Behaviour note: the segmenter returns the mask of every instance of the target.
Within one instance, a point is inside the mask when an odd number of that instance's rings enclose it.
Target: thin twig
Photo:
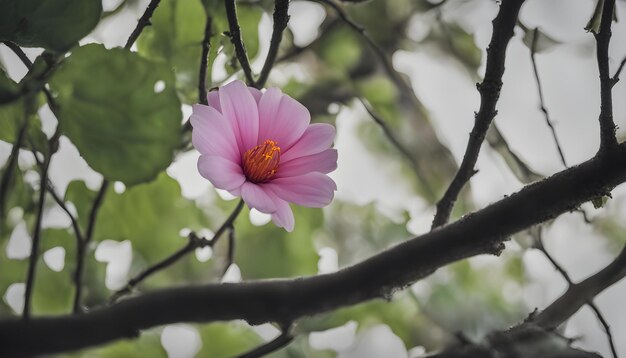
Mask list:
[[[544,97],[535,57],[537,46],[537,41],[539,36],[539,32],[536,27],[533,31],[530,53],[531,61],[536,82],[540,103],[540,109],[544,114],[546,123],[550,129],[560,158],[562,163],[564,167],[568,167],[568,166],[555,129],[551,120],[546,106],[545,105]]]
[[[150,19],[158,6],[161,0],[152,0],[148,5],[145,11],[138,21],[138,22],[135,28],[128,39],[124,47],[125,49],[129,50],[140,35],[143,30],[146,26],[151,25]]]
[[[74,231],[76,237],[78,241],[83,241],[83,236],[77,219],[69,209],[64,201],[56,191],[51,181],[48,179],[47,186],[47,190],[60,208],[64,211],[69,218]]]
[[[427,195],[434,200],[436,198],[435,193],[425,177],[421,173],[419,166],[415,158],[399,141],[386,123],[386,121],[376,113],[372,107],[363,99],[359,98],[360,101],[368,113],[374,121],[382,130],[385,136],[390,142],[405,158],[410,164],[413,171]]]
[[[561,275],[566,281],[569,287],[573,286],[574,284],[566,270],[560,265],[558,263],[554,257],[548,252],[543,244],[543,239],[541,227],[537,227],[536,235],[533,235],[535,239],[535,247],[542,252],[552,265]],[[607,336],[612,354],[613,358],[618,358],[616,349],[610,327],[608,323],[600,310],[594,302],[593,299],[589,299],[586,303],[592,310],[603,327]]]
[[[273,340],[266,343],[236,357],[239,358],[255,358],[262,357],[268,354],[276,351],[288,345],[292,341],[294,337],[290,334],[288,329],[283,330],[281,334]]]
[[[235,49],[236,56],[243,70],[247,84],[254,87],[255,83],[249,61],[243,41],[240,28],[237,17],[235,0],[225,0],[225,5],[227,17],[229,24],[229,30],[228,35]]]
[[[81,313],[82,287],[85,257],[87,249],[92,239],[96,224],[98,211],[102,204],[110,182],[104,179],[96,197],[93,202],[89,215],[86,232],[83,240],[77,240],[76,256],[76,270],[74,274],[75,294],[73,304],[73,313]]]
[[[625,56],[620,63],[619,67],[618,68],[612,78],[611,81],[615,84],[619,81],[619,77],[626,64],[626,56]]]
[[[460,167],[445,193],[437,204],[437,210],[432,225],[433,229],[443,225],[447,223],[459,194],[465,185],[476,172],[474,168],[479,154],[481,145],[490,126],[497,113],[496,106],[502,85],[502,78],[505,69],[504,65],[507,45],[512,36],[519,12],[524,0],[503,0],[498,14],[493,22],[493,31],[491,41],[487,50],[487,62],[484,79],[477,87],[481,97],[480,109],[475,115],[475,123],[470,135],[464,156]]]
[[[228,228],[229,232],[228,233],[228,247],[226,263],[225,262],[224,268],[222,272],[222,277],[225,275],[229,268],[233,263],[234,262],[235,244],[235,230],[233,225],[231,224]]]
[[[208,62],[209,54],[211,47],[210,41],[212,34],[212,17],[209,15],[207,15],[205,28],[204,32],[204,36],[202,42],[202,47],[201,56],[198,79],[198,89],[199,103],[206,105],[208,104],[207,95],[207,78]]]
[[[211,239],[199,237],[194,233],[189,234],[189,242],[182,248],[161,261],[147,268],[129,280],[125,287],[115,292],[111,297],[109,302],[113,303],[123,296],[131,292],[135,286],[153,274],[168,267],[197,248],[207,247],[213,247],[218,241],[224,232],[231,227],[244,206],[244,201],[240,200],[235,208],[229,216],[215,233]]]
[[[26,281],[26,285],[24,299],[23,319],[28,320],[30,317],[31,303],[33,294],[36,269],[39,257],[39,248],[41,236],[41,225],[42,223],[46,192],[45,188],[48,178],[48,171],[52,155],[51,152],[45,159],[41,169],[40,180],[40,189],[37,210],[37,214],[33,230],[32,237],[33,237]]]
[[[287,26],[290,17],[288,14],[289,0],[275,0],[275,6],[273,16],[273,31],[270,43],[269,51],[258,79],[255,85],[258,88],[262,88],[265,84],[276,59],[284,30]]]
[[[30,69],[31,68],[33,64],[32,62],[19,46],[13,42],[9,41],[4,41],[3,43],[16,54],[26,67]]]
[[[600,151],[607,151],[617,148],[616,127],[613,118],[612,89],[614,83],[609,73],[609,47],[611,35],[611,28],[615,4],[615,0],[604,0],[604,3],[600,26],[600,31],[594,35],[596,40],[596,52],[600,81],[600,89],[601,105],[599,118],[600,130]]]

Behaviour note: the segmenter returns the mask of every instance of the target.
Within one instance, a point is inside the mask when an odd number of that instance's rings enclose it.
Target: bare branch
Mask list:
[[[549,115],[545,102],[541,83],[536,62],[535,56],[537,49],[537,43],[539,35],[539,31],[536,27],[533,31],[530,53],[531,61],[533,69],[534,76],[536,81],[537,87],[540,103],[540,109],[543,113],[545,118],[546,123],[550,129],[553,137],[554,142],[556,146],[559,156],[564,167],[568,167],[568,166],[555,129]]]
[[[208,60],[210,48],[211,48],[210,39],[212,35],[212,17],[207,15],[203,39],[202,42],[201,60],[200,63],[198,83],[198,89],[199,103],[206,105],[208,104],[207,99],[207,78]]]
[[[615,84],[619,81],[619,77],[626,64],[626,57],[624,57],[620,63],[619,67],[618,68],[612,78],[611,81]]]
[[[73,304],[73,313],[81,313],[82,281],[84,269],[84,264],[87,248],[92,239],[96,224],[98,211],[101,206],[108,188],[110,182],[105,179],[102,183],[97,195],[93,202],[89,215],[86,232],[83,240],[77,240],[76,265],[76,269],[74,275],[75,292]]]
[[[249,61],[243,41],[240,28],[237,17],[235,0],[225,0],[225,5],[227,17],[229,24],[229,31],[228,35],[235,49],[236,56],[241,66],[247,82],[247,84],[254,87],[255,83]]]
[[[477,87],[481,97],[480,109],[475,116],[475,123],[470,135],[464,156],[460,167],[445,193],[437,204],[437,211],[432,224],[433,229],[446,224],[448,221],[455,203],[463,187],[476,172],[474,168],[483,141],[490,125],[497,113],[496,106],[502,85],[502,78],[505,68],[504,64],[508,42],[512,38],[519,11],[525,0],[503,0],[499,12],[493,22],[493,31],[491,41],[487,50],[487,59],[484,80]]]
[[[63,200],[56,191],[51,181],[48,179],[47,186],[47,190],[51,195],[57,204],[66,214],[69,218],[71,222],[77,241],[83,241],[83,236],[80,227],[76,218],[71,212]]]
[[[286,325],[301,317],[313,315],[376,298],[389,298],[393,292],[429,275],[439,268],[462,259],[485,253],[498,254],[503,248],[503,243],[510,235],[569,211],[626,181],[626,167],[616,164],[626,162],[626,144],[620,144],[617,150],[600,154],[579,165],[565,170],[542,181],[528,185],[520,191],[446,226],[409,240],[354,265],[331,274],[292,279],[281,279],[222,284],[210,284],[162,290],[127,299],[110,306],[91,310],[86,314],[33,319],[29,321],[11,319],[0,321],[0,355],[6,356],[43,354],[82,348],[129,336],[139,330],[175,322],[207,322],[221,320],[243,319],[255,325],[268,321]],[[580,306],[602,289],[613,283],[626,272],[620,261],[626,261],[626,254],[622,252],[619,262],[602,271],[599,278],[576,285],[574,294],[568,292],[557,306]],[[547,324],[557,324],[572,314],[554,313],[555,308],[549,308],[539,316]],[[29,344],[34,338],[38,344]]]
[[[235,220],[242,210],[244,203],[241,199],[235,208],[213,236],[210,240],[205,238],[199,237],[194,233],[189,234],[189,241],[186,246],[177,251],[161,261],[149,267],[137,275],[130,279],[126,286],[112,295],[109,301],[111,302],[115,302],[123,296],[131,292],[135,286],[153,274],[162,270],[170,266],[189,253],[193,251],[197,248],[208,247],[206,246],[213,247],[227,229],[231,228]]]
[[[17,135],[16,140],[13,144],[10,154],[3,171],[0,183],[0,218],[4,218],[6,208],[5,207],[8,196],[7,194],[10,182],[13,180],[13,173],[17,167],[20,147],[22,146],[28,126],[28,116],[26,115]]]
[[[599,118],[600,130],[600,150],[613,150],[618,144],[616,136],[616,126],[613,119],[612,88],[614,83],[609,73],[609,46],[611,35],[611,28],[615,4],[615,0],[604,0],[599,33],[594,34],[596,41],[596,52],[600,81],[600,88],[601,106]]]
[[[140,35],[145,27],[151,25],[150,19],[158,6],[161,0],[151,0],[147,7],[145,11],[138,21],[137,25],[131,34],[126,43],[124,47],[125,49],[129,50]]]
[[[35,222],[32,234],[32,243],[27,274],[24,300],[23,319],[26,320],[30,319],[31,302],[34,288],[34,284],[37,264],[39,259],[39,247],[41,239],[41,227],[43,216],[46,192],[45,187],[48,180],[48,171],[52,155],[54,155],[51,153],[45,157],[43,164],[41,167],[40,180],[40,188]]]
[[[533,319],[536,324],[547,329],[554,329],[574,314],[584,305],[590,300],[601,292],[626,276],[626,247],[620,253],[613,262],[597,273],[581,282],[577,284],[570,285],[567,291]]]
[[[561,266],[558,263],[555,258],[544,248],[541,227],[538,227],[536,235],[534,235],[536,248],[542,252],[554,267],[568,283],[568,287],[574,286],[574,284],[566,270]],[[612,334],[608,323],[599,308],[594,303],[593,299],[589,299],[586,303],[592,310],[603,327],[607,336],[612,354],[614,358],[618,357]]]
[[[268,54],[258,79],[255,86],[258,88],[263,88],[276,59],[284,30],[287,26],[290,17],[289,17],[288,12],[289,0],[275,0],[275,6],[273,16],[273,33],[270,42],[270,46]]]

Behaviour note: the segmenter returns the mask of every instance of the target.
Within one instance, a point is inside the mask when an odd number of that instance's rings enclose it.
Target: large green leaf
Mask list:
[[[0,0],[0,41],[12,40],[21,46],[34,47],[40,47],[61,52],[66,51],[91,31],[99,22],[102,9],[102,4],[101,0],[9,0]]]
[[[174,75],[166,65],[148,60],[123,49],[106,49],[100,45],[88,45],[78,48],[62,65],[49,84],[57,95],[59,121],[64,134],[68,136],[91,167],[103,174],[106,179],[121,181],[128,185],[149,181],[170,164],[174,150],[179,145],[181,116],[180,103],[174,88]],[[165,86],[161,91],[155,90],[160,84]]]

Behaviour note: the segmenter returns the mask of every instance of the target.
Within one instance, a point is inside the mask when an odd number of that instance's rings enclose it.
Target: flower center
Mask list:
[[[280,156],[280,147],[277,146],[277,142],[271,140],[267,140],[262,144],[256,146],[245,153],[243,157],[243,170],[246,177],[250,182],[257,183],[265,182],[275,175],[278,169]]]

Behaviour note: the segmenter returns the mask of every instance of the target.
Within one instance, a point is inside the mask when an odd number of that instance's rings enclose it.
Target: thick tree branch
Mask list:
[[[121,301],[112,306],[96,309],[81,315],[41,318],[24,321],[12,319],[0,321],[0,355],[32,355],[71,350],[95,345],[130,336],[136,331],[174,322],[207,322],[221,320],[243,319],[253,324],[268,322],[287,324],[301,317],[313,315],[376,298],[389,298],[393,292],[429,275],[439,268],[459,260],[481,254],[498,254],[503,248],[503,243],[510,235],[575,209],[583,203],[605,194],[618,185],[626,181],[626,167],[620,164],[626,162],[626,144],[620,144],[615,151],[605,152],[577,166],[565,170],[542,181],[528,185],[520,191],[453,223],[407,241],[352,266],[331,274],[303,278],[217,284],[161,290]],[[576,295],[568,294],[559,304],[580,306],[601,289],[617,281],[615,271],[626,271],[618,264],[613,264],[604,270],[590,291],[587,281],[575,286]],[[555,308],[548,308],[541,321],[556,326],[571,314],[553,313]],[[622,253],[622,261],[626,260],[626,254]]]
[[[464,186],[476,172],[474,168],[484,139],[488,129],[497,113],[496,106],[500,93],[505,66],[506,49],[512,36],[519,12],[524,0],[503,0],[498,14],[493,21],[493,34],[487,52],[487,59],[484,80],[477,87],[481,97],[480,110],[476,113],[474,126],[471,132],[464,156],[460,167],[445,193],[437,204],[437,210],[431,228],[436,228],[447,223],[457,198]]]
[[[530,53],[531,60],[533,71],[537,86],[538,93],[540,104],[540,109],[543,113],[547,124],[552,134],[554,142],[558,152],[559,156],[564,167],[568,166],[555,129],[549,115],[547,108],[545,104],[543,92],[541,83],[536,62],[535,53],[536,55],[538,36],[539,38],[539,32],[537,28],[535,28],[532,33],[532,37]]]
[[[121,297],[131,292],[135,286],[153,274],[162,270],[170,266],[191,252],[198,248],[209,247],[213,247],[227,229],[231,229],[234,222],[244,206],[244,201],[240,200],[235,208],[224,222],[214,234],[211,239],[199,237],[194,233],[189,234],[189,241],[186,246],[177,251],[161,261],[149,267],[128,281],[126,286],[112,295],[110,302],[115,302]],[[229,259],[232,260],[230,250],[229,252]],[[234,235],[234,231],[231,230],[231,235]],[[234,236],[231,238],[234,240]]]
[[[533,322],[542,327],[548,329],[554,329],[570,317],[589,301],[601,292],[626,276],[626,248],[624,248],[613,262],[597,273],[581,282],[570,286],[566,292],[538,315],[534,317]]]
[[[255,83],[247,54],[243,41],[240,28],[237,17],[235,0],[225,0],[225,5],[227,17],[229,24],[229,31],[228,35],[235,49],[236,56],[241,66],[248,85],[253,86],[255,85]]]
[[[138,21],[137,25],[131,34],[126,43],[124,47],[125,49],[129,50],[140,35],[145,27],[151,25],[150,19],[158,6],[161,0],[152,0],[148,5],[145,11]]]
[[[603,12],[601,17],[600,30],[597,34],[594,34],[596,41],[596,51],[600,81],[601,108],[599,117],[600,131],[600,150],[610,150],[617,146],[616,131],[616,126],[613,119],[612,88],[615,83],[610,76],[609,71],[609,46],[611,35],[611,28],[615,4],[615,0],[604,0]]]
[[[287,26],[290,17],[288,14],[289,0],[275,0],[275,6],[273,16],[273,31],[270,43],[270,46],[268,54],[256,84],[256,88],[263,88],[276,59],[284,30]]]

